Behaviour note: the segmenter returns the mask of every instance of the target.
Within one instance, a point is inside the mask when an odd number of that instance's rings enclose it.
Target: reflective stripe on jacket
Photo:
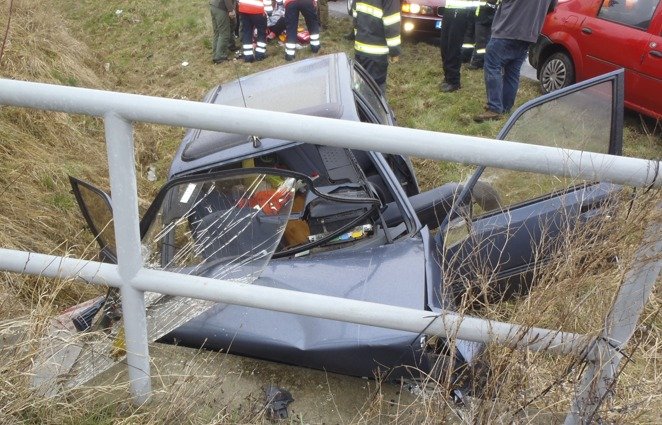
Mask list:
[[[273,8],[271,0],[238,0],[238,10],[240,13],[253,14],[261,14],[273,11]]]
[[[484,1],[468,0],[447,0],[445,6],[446,9],[464,9],[475,8],[480,6],[485,3]]]
[[[401,52],[400,21],[400,0],[357,0],[354,7],[354,15],[356,20],[355,51],[363,54],[377,56],[385,55],[394,56],[399,56]]]

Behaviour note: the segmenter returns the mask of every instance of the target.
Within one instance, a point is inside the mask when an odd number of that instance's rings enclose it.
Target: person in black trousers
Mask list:
[[[462,47],[467,26],[475,13],[476,7],[471,0],[447,0],[446,7],[443,16],[440,43],[442,64],[444,75],[444,79],[440,87],[442,92],[453,92],[461,89],[460,75],[460,71],[462,63]]]

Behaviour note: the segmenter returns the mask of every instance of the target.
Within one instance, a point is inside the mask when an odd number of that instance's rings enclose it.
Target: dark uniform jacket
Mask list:
[[[355,26],[356,30],[355,39],[355,51],[359,54],[370,56],[399,56],[401,52],[400,21],[400,0],[356,0],[354,7],[354,14],[356,21]]]

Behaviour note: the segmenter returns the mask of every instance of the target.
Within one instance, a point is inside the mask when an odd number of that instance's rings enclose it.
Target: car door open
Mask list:
[[[475,201],[472,209],[464,209],[464,215],[454,211],[449,224],[438,236],[443,239],[444,289],[452,292],[456,300],[470,292],[487,300],[500,299],[504,296],[526,292],[534,279],[534,271],[549,260],[561,236],[600,212],[601,208],[620,190],[620,186],[607,183],[591,182],[543,174],[479,167],[467,183],[466,196],[472,195]],[[618,155],[622,149],[623,91],[622,70],[549,94],[526,104],[517,110],[503,128],[498,138],[518,142]],[[481,289],[475,288],[480,280]]]

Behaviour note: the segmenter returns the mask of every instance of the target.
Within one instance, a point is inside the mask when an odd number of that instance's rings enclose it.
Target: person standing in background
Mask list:
[[[320,49],[320,26],[317,14],[317,10],[314,0],[285,0],[285,15],[286,29],[285,60],[290,61],[295,60],[297,38],[297,34],[299,18],[299,13],[303,14],[307,29],[310,35],[310,47],[313,54],[318,53]]]
[[[461,89],[460,73],[462,62],[462,48],[467,26],[471,20],[476,11],[476,2],[472,0],[447,0],[443,16],[443,22],[441,30],[440,45],[442,64],[444,75],[444,79],[440,86],[441,92],[453,92]]]
[[[492,28],[491,38],[487,46],[484,67],[484,72],[487,100],[485,112],[474,117],[475,122],[499,119],[513,107],[519,85],[520,71],[530,45],[536,41],[544,23],[545,16],[555,8],[557,0],[502,0],[495,13]]]
[[[484,58],[486,51],[486,47],[491,37],[491,29],[497,2],[499,0],[488,0],[478,8],[476,12],[474,35],[474,47],[468,68],[471,69],[482,69],[484,64]]]
[[[212,59],[213,63],[218,64],[228,60],[230,52],[235,51],[236,49],[232,30],[233,22],[235,18],[235,5],[234,0],[210,0],[209,4],[212,20],[213,33],[212,50],[213,55]]]
[[[401,52],[400,15],[400,2],[396,0],[357,0],[354,7],[355,17],[355,59],[368,73],[375,81],[385,96],[386,86],[388,63],[397,61]]]
[[[260,61],[266,58],[266,41],[267,19],[266,14],[270,15],[273,11],[272,0],[238,0],[238,9],[241,21],[241,27],[243,51],[243,57],[244,61],[249,63],[255,60]],[[256,35],[256,45],[254,50],[253,43],[254,32]]]

